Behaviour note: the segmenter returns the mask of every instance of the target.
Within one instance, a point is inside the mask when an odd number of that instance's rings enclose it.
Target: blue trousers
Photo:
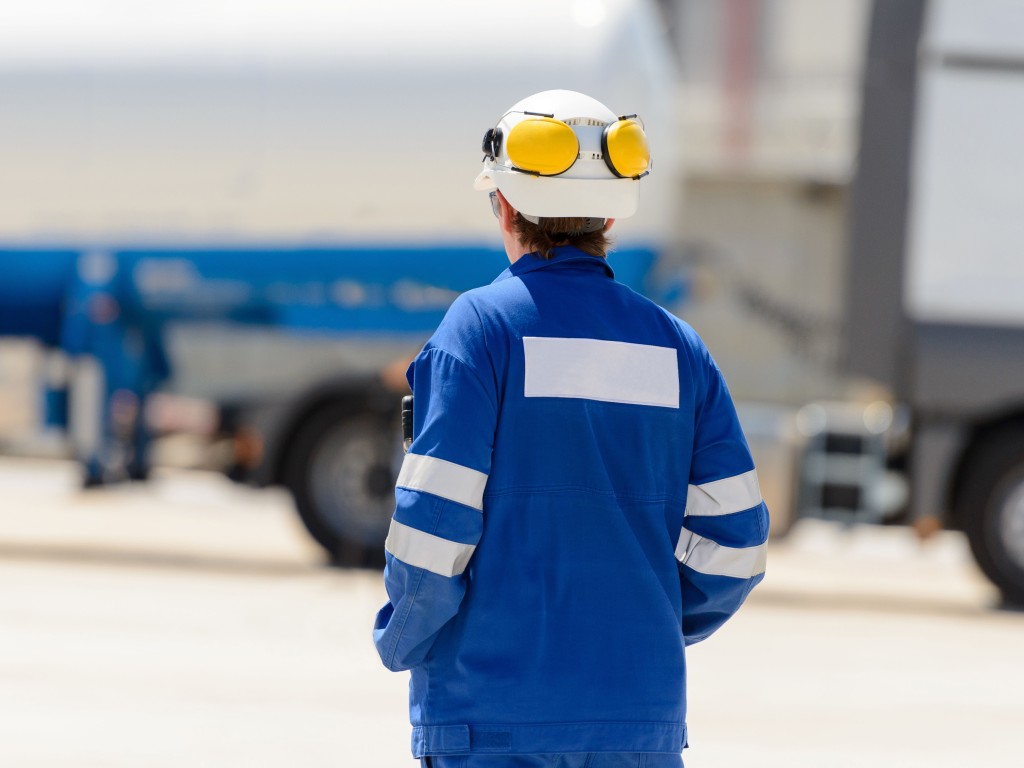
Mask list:
[[[439,756],[423,758],[421,764],[424,768],[683,768],[682,755],[661,753],[573,753],[571,754],[543,754],[509,755],[479,754],[469,755]]]

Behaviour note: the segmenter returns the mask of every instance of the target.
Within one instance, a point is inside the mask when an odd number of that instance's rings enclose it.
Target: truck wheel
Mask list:
[[[380,567],[383,563],[383,547],[394,508],[394,485],[401,459],[401,442],[394,421],[377,414],[340,409],[317,412],[301,427],[290,447],[285,481],[293,494],[300,517],[313,538],[326,549],[335,564],[356,567]]]
[[[959,495],[956,512],[968,537],[972,551],[981,569],[999,588],[1007,604],[1024,605],[1024,429],[1002,431],[985,444],[967,469]]]

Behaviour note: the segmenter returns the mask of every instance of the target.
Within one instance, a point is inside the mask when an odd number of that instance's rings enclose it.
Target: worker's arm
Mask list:
[[[762,499],[753,462],[726,385],[715,363],[706,356],[706,395],[697,410],[694,446],[683,529],[676,551],[681,579],[683,612],[682,627],[686,645],[693,644],[708,637],[736,612],[754,586],[764,578],[769,521],[767,509]]]
[[[391,670],[410,669],[424,660],[440,630],[457,612],[466,588],[465,572],[482,532],[483,495],[489,472],[497,410],[494,387],[484,385],[488,378],[452,352],[429,346],[414,361],[409,371],[414,394],[414,438],[397,480],[396,508],[386,544],[385,583],[389,598],[375,621],[374,641],[383,662]]]

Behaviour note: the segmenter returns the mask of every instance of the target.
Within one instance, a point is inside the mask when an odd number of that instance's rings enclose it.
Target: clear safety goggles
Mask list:
[[[484,136],[482,146],[485,157],[493,160],[499,157],[503,147],[513,170],[539,176],[557,176],[566,172],[582,157],[589,159],[602,159],[615,177],[637,179],[649,174],[650,153],[642,121],[635,114],[622,116],[609,124],[589,118],[576,118],[565,121],[554,118],[551,114],[524,112],[525,118],[513,126],[505,136],[500,126],[488,129]],[[601,152],[581,153],[578,136],[571,125],[602,126]]]

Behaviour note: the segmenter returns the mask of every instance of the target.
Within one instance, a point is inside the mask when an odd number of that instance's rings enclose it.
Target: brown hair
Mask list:
[[[525,219],[520,213],[516,212],[512,224],[513,231],[522,244],[545,259],[552,258],[554,246],[563,245],[571,245],[590,255],[604,258],[612,245],[611,238],[603,228],[596,231],[582,234],[571,234],[585,226],[586,219],[573,217],[549,217],[541,218],[539,223],[535,224]]]

